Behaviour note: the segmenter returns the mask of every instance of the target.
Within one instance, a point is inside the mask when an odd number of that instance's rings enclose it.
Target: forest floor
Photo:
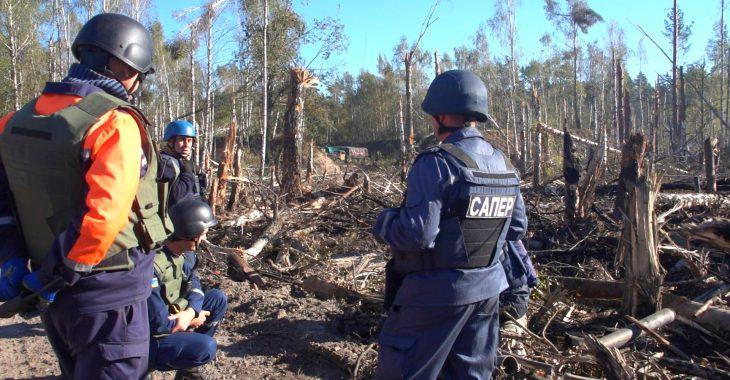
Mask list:
[[[286,206],[281,199],[266,192],[263,185],[248,187],[247,194],[259,206],[219,213],[220,224],[207,236],[212,245],[200,251],[204,262],[201,273],[205,286],[221,288],[229,296],[229,311],[218,332],[218,358],[204,369],[212,379],[347,379],[371,377],[377,360],[377,335],[384,316],[382,308],[383,269],[387,256],[387,247],[377,244],[370,234],[370,226],[381,208],[399,204],[403,191],[400,182],[380,168],[371,166],[356,170],[361,178],[343,184],[343,178],[315,179],[305,196]],[[607,217],[614,204],[610,189],[598,195],[594,213],[579,231],[566,228],[563,215],[562,187],[554,183],[538,189],[524,188],[531,229],[526,240],[542,280],[540,286],[534,290],[530,305],[529,335],[503,337],[501,354],[522,356],[519,370],[502,378],[604,378],[604,368],[582,344],[589,334],[599,337],[631,324],[620,311],[620,300],[582,298],[562,287],[559,278],[568,277],[613,281],[622,279],[622,267],[614,262],[621,229]],[[712,307],[728,309],[728,253],[684,238],[686,226],[715,218],[730,218],[730,200],[726,193],[719,203],[676,210],[665,220],[663,246],[674,244],[696,254],[662,252],[661,263],[666,270],[665,287],[671,293],[693,298],[711,293]],[[27,319],[17,317],[0,321],[0,378],[23,379],[52,378],[60,373],[38,317]],[[730,370],[730,337],[699,332],[692,326],[675,322],[657,331],[700,367],[714,369],[713,376]],[[692,378],[686,372],[667,365],[664,358],[677,359],[677,353],[644,335],[620,349],[625,361],[637,378],[660,379]],[[275,209],[281,227],[261,253],[247,259],[266,284],[255,286],[226,256],[244,253],[271,226]],[[522,342],[527,354],[519,354],[514,342]],[[162,373],[155,378],[172,379],[172,373]],[[665,212],[673,205],[663,204],[656,211]]]

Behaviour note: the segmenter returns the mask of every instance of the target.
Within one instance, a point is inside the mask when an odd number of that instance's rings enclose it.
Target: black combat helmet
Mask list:
[[[103,13],[93,17],[83,25],[71,47],[74,56],[82,63],[94,69],[102,69],[106,64],[106,54],[112,55],[142,74],[150,74],[155,71],[152,65],[153,47],[152,39],[149,32],[143,25],[131,18],[124,15],[111,13]]]
[[[424,100],[421,106],[423,111],[431,115],[448,114],[458,114],[473,117],[476,121],[483,122],[487,121],[487,88],[480,78],[471,71],[461,70],[451,70],[442,73],[436,77],[430,85]]]
[[[172,206],[168,212],[174,227],[173,237],[180,240],[193,240],[197,239],[209,228],[217,224],[217,220],[213,214],[211,207],[207,203],[195,198],[189,198],[181,201]]]

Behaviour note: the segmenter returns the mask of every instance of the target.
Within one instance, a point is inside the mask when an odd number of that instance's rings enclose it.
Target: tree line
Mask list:
[[[429,51],[420,46],[434,15],[438,15],[438,1],[428,10],[420,35],[403,36],[399,43],[372,59],[377,60],[377,72],[342,73],[332,58],[347,48],[347,38],[340,20],[327,16],[308,21],[295,11],[293,0],[208,0],[201,5],[176,12],[179,28],[170,39],[161,21],[151,16],[153,4],[150,0],[0,0],[0,41],[5,52],[0,59],[0,112],[11,112],[38,95],[45,81],[62,79],[74,59],[69,49],[76,33],[84,22],[99,12],[122,12],[148,26],[154,39],[156,75],[149,76],[137,102],[155,123],[153,134],[159,138],[163,127],[171,120],[183,118],[195,122],[201,134],[198,160],[215,157],[232,122],[236,125],[239,146],[247,148],[248,156],[271,163],[269,142],[281,133],[286,109],[291,67],[309,68],[320,80],[319,90],[308,90],[304,98],[304,137],[318,144],[373,145],[386,156],[395,156],[432,133],[427,118],[419,110],[420,101],[435,73],[454,68],[473,70],[486,82],[490,95],[490,136],[496,144],[519,160],[530,160],[537,121],[558,129],[567,128],[572,134],[597,141],[605,133],[611,146],[617,147],[632,132],[644,132],[654,144],[657,159],[667,159],[689,167],[707,138],[719,138],[727,156],[730,127],[730,60],[724,16],[725,0],[717,0],[718,14],[710,41],[692,42],[692,24],[685,21],[680,7],[668,0],[663,35],[646,34],[637,47],[627,46],[621,25],[605,19],[584,0],[545,0],[546,19],[555,26],[553,33],[540,37],[538,58],[524,59],[519,44],[518,0],[495,2],[493,15],[469,37],[469,42],[448,52]],[[641,66],[650,60],[670,60],[672,71],[652,78],[640,71],[633,79],[625,70],[628,54],[635,54]],[[706,43],[706,55],[701,61],[680,65],[691,43]],[[599,23],[609,23],[604,41],[589,41],[584,33]],[[303,55],[304,45],[314,46],[315,54]]]

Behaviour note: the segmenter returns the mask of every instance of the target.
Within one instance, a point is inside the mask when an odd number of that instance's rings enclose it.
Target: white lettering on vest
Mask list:
[[[496,195],[470,194],[470,200],[466,215],[467,218],[506,218],[511,217],[515,202],[515,196],[511,195],[504,195],[498,196]]]

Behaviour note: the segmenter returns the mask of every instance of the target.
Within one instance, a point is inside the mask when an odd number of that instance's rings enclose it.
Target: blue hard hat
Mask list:
[[[186,120],[175,120],[167,125],[164,131],[163,140],[167,141],[176,136],[183,136],[197,138],[197,135],[195,127],[192,123]]]
[[[487,119],[487,89],[484,83],[477,75],[470,71],[464,70],[451,70],[438,75],[430,85],[422,105],[422,109],[427,113],[431,115],[448,114],[459,114],[473,117],[480,122],[485,122]]]

